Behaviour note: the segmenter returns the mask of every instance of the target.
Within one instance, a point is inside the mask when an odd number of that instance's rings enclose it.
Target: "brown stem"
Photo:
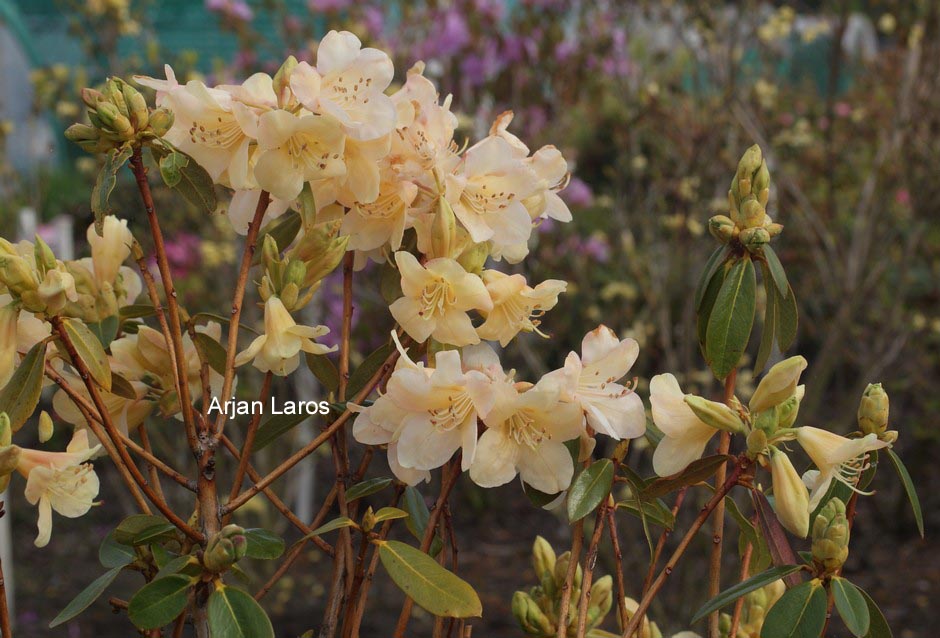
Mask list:
[[[10,616],[7,601],[7,597],[5,585],[5,580],[2,567],[2,563],[0,563],[0,637],[5,638],[13,638]],[[3,515],[3,503],[0,501],[0,519]]]
[[[643,586],[641,595],[645,596],[649,589],[655,575],[655,570],[664,547],[665,543],[671,532],[668,528],[664,528],[661,533],[655,547]],[[684,485],[677,493],[675,502],[672,509],[672,516],[675,521],[685,497],[688,487]]]
[[[616,525],[615,512],[615,508],[608,508],[607,514],[608,524],[608,528],[615,560],[616,569],[615,576],[615,582],[617,587],[618,617],[622,627],[627,621],[627,613],[625,601],[626,594],[623,573],[623,557]]]
[[[629,638],[637,631],[652,601],[659,592],[698,532],[715,510],[724,497],[738,481],[744,471],[750,467],[750,461],[745,457],[740,457],[737,461],[731,474],[716,492],[699,514],[676,548],[664,567],[652,584],[647,594],[643,596],[634,614],[622,633],[622,638]]]
[[[260,423],[261,415],[261,411],[258,411],[252,418],[245,436],[244,444],[240,453],[240,458],[229,496],[229,501],[233,500],[240,492],[249,463],[250,458],[254,445],[255,437]],[[267,402],[270,392],[273,377],[273,373],[269,372],[265,375],[260,394],[260,401],[263,403]]]
[[[150,479],[151,486],[153,485],[155,492],[160,499],[166,501],[166,498],[162,488],[159,475],[155,464],[146,460],[146,465]],[[151,446],[145,423],[141,423],[138,427],[137,430],[141,440],[141,446],[148,456],[153,457]]]
[[[584,638],[586,629],[587,613],[590,602],[593,574],[596,563],[599,545],[603,533],[606,517],[606,511],[610,504],[605,500],[597,509],[593,534],[589,543],[584,567],[578,611],[578,620],[575,638]]]
[[[733,612],[730,631],[728,635],[732,638],[736,638],[745,600],[745,596],[741,596],[736,601]],[[747,543],[744,554],[742,558],[741,568],[739,576],[740,583],[748,578],[753,549],[753,544]]]
[[[430,514],[421,544],[421,551],[427,553],[432,543],[445,504],[461,472],[461,464],[459,454],[448,462],[442,475],[440,493],[433,509]],[[404,638],[404,633],[407,627],[413,606],[413,601],[410,597],[406,597],[394,633],[394,638]]]
[[[567,634],[568,615],[573,584],[577,568],[580,558],[581,549],[583,541],[584,523],[582,519],[575,525],[570,553],[570,558],[565,580],[562,586],[558,615],[558,626],[556,638],[565,638]]]
[[[710,600],[719,594],[721,590],[721,570],[724,528],[724,500],[718,502],[713,520],[713,543],[711,551],[709,567],[709,581],[708,594]],[[725,379],[724,392],[724,403],[730,406],[734,396],[737,373],[737,369],[733,369]],[[708,638],[719,638],[720,634],[719,622],[721,618],[717,610],[708,617]],[[730,433],[724,431],[720,433],[718,454],[728,454],[730,447]],[[716,486],[724,484],[728,465],[722,464],[716,473],[715,482]]]

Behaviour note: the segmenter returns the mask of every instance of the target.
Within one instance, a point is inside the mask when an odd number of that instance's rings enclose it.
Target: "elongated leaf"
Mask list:
[[[306,540],[316,536],[320,536],[328,532],[347,527],[359,527],[357,523],[348,517],[341,516],[315,529],[310,533],[304,536],[301,540]]]
[[[761,632],[761,638],[819,638],[825,625],[827,610],[827,597],[824,589],[818,581],[810,581],[788,590],[783,595],[768,611]]]
[[[137,394],[133,386],[127,379],[120,375],[112,372],[112,385],[111,392],[120,397],[134,401],[138,399]]]
[[[152,629],[161,627],[173,621],[183,610],[186,606],[192,581],[190,577],[179,574],[174,574],[153,581],[146,585],[135,594],[130,601],[128,609],[128,615],[132,623],[140,629]]]
[[[372,377],[383,365],[395,348],[394,344],[387,344],[380,347],[369,355],[350,376],[347,386],[346,396],[351,400],[354,396],[358,394]]]
[[[392,478],[382,477],[378,477],[355,484],[346,491],[345,494],[347,504],[356,500],[378,492],[384,489],[393,483]]]
[[[252,558],[269,560],[278,558],[282,555],[285,549],[285,542],[280,536],[268,530],[257,528],[245,529],[244,535],[247,541],[246,556]]]
[[[272,416],[259,426],[253,447],[254,451],[258,451],[268,446],[281,436],[288,432],[311,416],[305,412],[298,414],[276,414]]]
[[[411,486],[407,486],[404,491],[401,506],[409,514],[405,521],[406,528],[417,540],[422,541],[430,518],[430,513],[424,498],[417,489]],[[435,535],[430,548],[430,554],[435,557],[444,546],[439,535]]]
[[[196,161],[181,151],[175,150],[162,157],[159,162],[160,172],[166,184],[175,190],[194,206],[204,212],[211,213],[215,211],[217,204],[217,197],[214,186],[214,181],[206,170]]]
[[[569,521],[575,522],[583,518],[596,509],[609,494],[613,482],[614,470],[613,464],[610,459],[601,459],[582,471],[573,482],[569,490],[567,509]]]
[[[698,341],[703,354],[705,354],[705,348],[708,324],[715,305],[716,300],[721,289],[728,272],[727,263],[719,268],[708,283],[701,302],[698,306],[698,312],[696,322],[696,329]]]
[[[188,576],[194,576],[200,574],[202,569],[197,558],[192,555],[183,555],[171,559],[162,566],[158,572],[155,579],[163,578],[163,577],[179,573],[183,573]]]
[[[176,527],[170,523],[165,521],[147,527],[135,534],[130,545],[137,546],[148,545],[157,541],[172,539],[176,536]]]
[[[329,358],[325,355],[315,355],[307,353],[305,358],[308,368],[320,382],[327,391],[335,393],[338,389],[339,383],[339,374],[337,368]]]
[[[752,490],[751,495],[763,537],[766,541],[774,564],[780,566],[797,564],[799,562],[790,544],[785,532],[780,524],[772,507],[763,492]],[[795,587],[800,581],[793,575],[789,575],[784,579],[788,586]]]
[[[708,323],[706,334],[706,359],[717,379],[724,379],[737,365],[748,343],[754,319],[756,296],[756,277],[753,262],[746,256],[732,266],[721,287]]]
[[[143,531],[158,525],[168,524],[168,522],[164,517],[142,514],[137,514],[126,518],[118,524],[113,533],[114,538],[116,542],[128,546],[133,546],[135,537]]]
[[[698,283],[695,293],[695,307],[697,312],[701,308],[708,286],[711,281],[723,264],[727,249],[723,244],[717,248],[711,255],[707,261],[701,277]]]
[[[220,343],[208,334],[196,331],[194,344],[201,357],[205,360],[214,371],[220,374],[224,374],[225,370],[227,353]]]
[[[924,538],[924,526],[922,510],[919,499],[914,484],[908,471],[898,455],[890,448],[886,448],[889,457],[901,481],[908,499],[911,505],[920,536]]]
[[[83,590],[50,622],[49,627],[53,628],[76,617],[101,596],[101,595],[115,579],[121,571],[122,567],[114,567],[107,572],[96,579],[87,587]]]
[[[801,570],[803,566],[797,565],[789,565],[772,568],[749,578],[727,589],[706,603],[703,607],[698,610],[690,622],[694,623],[751,592],[777,581],[786,576]]]
[[[107,349],[117,335],[120,324],[120,320],[117,314],[104,319],[99,322],[86,324],[90,331],[96,336],[103,347]]]
[[[287,212],[271,222],[261,229],[257,245],[262,246],[266,236],[270,235],[275,241],[279,251],[284,251],[289,247],[296,237],[302,226],[301,214],[293,210],[288,210]],[[260,249],[255,256],[254,263],[260,263],[261,255]]]
[[[773,281],[782,298],[786,298],[789,293],[789,284],[783,266],[775,252],[769,244],[765,244],[762,249],[768,267]]]
[[[777,338],[778,346],[781,352],[785,352],[794,342],[797,336],[798,324],[798,310],[795,295],[791,286],[785,298],[779,295],[775,302],[777,307],[778,317],[776,324]]]
[[[41,393],[46,355],[46,342],[39,342],[30,349],[6,385],[0,392],[0,412],[4,412],[8,415],[13,433],[18,431],[26,422],[33,413],[38,405]]]
[[[523,491],[531,504],[540,508],[548,508],[561,498],[564,493],[549,494],[542,492],[523,482]]]
[[[104,539],[99,548],[99,561],[105,567],[110,569],[122,567],[131,563],[136,559],[136,555],[134,551],[131,547],[117,542],[114,537],[114,531],[110,531]]]
[[[646,519],[656,524],[669,530],[673,529],[675,525],[675,519],[670,509],[659,499],[653,500],[639,500],[639,506],[636,500],[625,500],[617,503],[616,507],[624,510],[638,517]]]
[[[88,327],[80,320],[72,318],[62,320],[62,325],[67,336],[78,356],[87,369],[93,380],[104,389],[111,391],[111,368],[104,349],[101,343]]]
[[[893,634],[891,629],[881,610],[871,597],[864,590],[858,589],[865,600],[868,608],[870,620],[868,631],[864,638],[893,638]]]
[[[110,197],[117,182],[117,173],[131,157],[133,150],[129,147],[110,150],[105,157],[105,162],[98,174],[91,198],[91,208],[94,215],[96,232],[100,237],[103,232],[103,219],[111,212]]]
[[[768,281],[766,265],[762,264],[762,269],[765,273],[764,280],[764,286],[766,293],[766,305],[761,333],[760,346],[755,360],[753,372],[757,373],[763,370],[772,352],[776,336],[778,316],[777,301],[778,296],[773,288],[772,282]]]
[[[381,562],[395,583],[420,606],[436,616],[461,618],[482,616],[482,605],[476,592],[468,583],[443,567],[427,554],[404,543],[396,541],[385,541],[379,544],[379,554]]]
[[[398,508],[392,507],[383,507],[374,513],[374,520],[376,523],[385,521],[386,520],[394,520],[408,517],[408,513]]]
[[[673,476],[657,479],[651,482],[642,493],[643,498],[648,499],[660,497],[672,492],[684,486],[696,484],[706,480],[715,474],[719,467],[732,458],[726,455],[712,455],[693,462],[683,471]]]
[[[725,497],[726,510],[736,521],[740,529],[739,540],[739,554],[742,558],[748,545],[752,547],[751,553],[750,568],[751,572],[758,572],[766,569],[773,563],[766,541],[749,519],[743,515],[735,500],[730,495]]]
[[[225,586],[217,589],[210,595],[207,606],[208,623],[211,635],[223,638],[274,638],[275,634],[270,620],[262,608],[251,595],[237,588]]]
[[[133,304],[131,305],[125,306],[120,309],[120,316],[122,320],[142,318],[153,316],[156,314],[156,310],[153,305],[147,304]]]
[[[831,579],[830,587],[837,611],[848,629],[855,637],[862,638],[869,632],[870,620],[867,602],[857,587],[846,579],[836,576]]]

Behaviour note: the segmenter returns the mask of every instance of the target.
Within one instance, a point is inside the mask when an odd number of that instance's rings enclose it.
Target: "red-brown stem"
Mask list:
[[[430,514],[421,545],[421,551],[427,553],[433,541],[444,506],[461,472],[461,464],[459,454],[448,462],[442,475],[440,493],[433,509]],[[394,638],[404,638],[404,633],[407,627],[413,606],[413,601],[410,597],[406,597],[395,629]]]
[[[729,635],[736,638],[745,600],[745,596],[741,596],[737,600],[734,607]],[[744,554],[742,558],[741,567],[739,577],[740,583],[748,578],[753,549],[753,547],[749,542],[746,546]]]
[[[637,631],[652,601],[659,592],[698,532],[738,480],[743,472],[750,467],[749,461],[743,457],[738,459],[731,474],[716,492],[699,514],[676,548],[664,567],[652,584],[647,594],[643,596],[634,614],[622,633],[622,638],[629,638]]]
[[[353,275],[354,253],[350,251],[343,258],[343,314],[339,360],[339,376],[338,397],[340,402],[345,401],[349,377],[353,307]],[[339,507],[341,516],[349,516],[348,505],[345,498],[346,482],[349,469],[349,459],[345,426],[339,426],[331,440]],[[345,562],[347,590],[346,595],[350,597],[353,584],[354,560],[353,556],[351,530],[346,528],[340,530],[339,539],[347,548],[343,554]]]
[[[573,584],[580,558],[581,549],[583,544],[584,524],[583,519],[576,523],[573,534],[572,544],[570,552],[570,558],[565,580],[562,586],[558,615],[558,630],[555,638],[564,638],[567,634],[568,616]]]
[[[201,543],[204,539],[203,535],[191,527],[174,513],[167,503],[158,497],[151,488],[130,456],[119,432],[113,423],[96,384],[92,379],[87,367],[78,354],[72,342],[59,317],[50,317],[50,323],[63,344],[73,364],[78,371],[85,384],[105,428],[113,443],[122,464],[130,473],[134,480],[147,497],[161,512],[164,516],[188,537],[193,540]]]
[[[2,567],[2,563],[0,563],[0,635],[3,638],[13,638],[10,615],[7,602],[7,598],[4,575]],[[3,503],[0,501],[0,517],[4,515],[3,508]]]
[[[146,460],[146,465],[150,479],[150,483],[154,488],[156,494],[162,500],[166,500],[162,487],[157,469],[154,463]],[[139,437],[140,436],[142,449],[146,452],[149,457],[153,457],[151,446],[145,423],[141,423],[137,429]]]
[[[586,629],[587,613],[591,595],[590,591],[593,580],[593,573],[596,563],[599,545],[603,532],[606,516],[606,511],[609,505],[606,500],[599,505],[595,519],[594,531],[588,546],[583,575],[578,610],[578,618],[576,638],[584,638]]]
[[[645,596],[649,589],[655,575],[655,570],[664,547],[665,543],[671,532],[668,528],[664,528],[661,533],[655,547],[642,589],[642,595]],[[674,522],[683,503],[688,488],[684,485],[677,493],[675,502],[672,509],[672,515]]]
[[[260,423],[261,415],[261,411],[258,411],[252,418],[246,433],[244,443],[240,453],[240,457],[229,495],[229,502],[237,496],[241,489],[247,469],[254,445],[255,437]],[[264,377],[259,400],[263,403],[267,402],[270,392],[273,377],[273,373],[269,372]]]
[[[721,570],[724,528],[724,500],[718,503],[712,520],[713,544],[710,555],[708,596],[711,600],[721,592]],[[737,369],[733,369],[725,379],[724,390],[724,403],[730,406],[734,396],[737,373]],[[720,638],[720,615],[717,610],[708,617],[708,638]],[[730,448],[730,433],[724,431],[720,433],[718,454],[727,454]],[[727,471],[727,464],[722,464],[716,473],[715,486],[723,485]]]
[[[616,525],[615,512],[615,508],[608,508],[607,514],[608,528],[615,560],[616,569],[615,576],[615,581],[617,588],[618,615],[621,627],[627,622],[627,613],[625,601],[626,594],[623,573],[623,557]]]
[[[172,633],[173,638],[182,638],[185,626],[185,622],[187,617],[187,611],[184,610],[177,619],[174,625],[173,634]]]
[[[229,396],[232,389],[235,373],[234,362],[237,350],[239,327],[245,293],[261,224],[270,201],[270,194],[262,189],[253,218],[249,224],[245,239],[245,245],[235,289],[233,296],[227,341],[225,371],[220,397],[225,401]],[[214,435],[217,439],[222,432],[227,416],[223,413],[218,416],[214,428]]]

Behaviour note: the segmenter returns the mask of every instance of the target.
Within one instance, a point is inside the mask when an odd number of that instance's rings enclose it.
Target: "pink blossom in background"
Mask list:
[[[227,17],[246,22],[250,22],[253,18],[253,10],[242,0],[206,0],[205,6],[207,10],[220,13]]]
[[[895,194],[895,201],[900,205],[905,206],[909,206],[911,202],[911,198],[910,193],[907,189],[898,189]]]
[[[314,12],[333,12],[346,9],[352,5],[352,0],[308,0],[307,4],[309,9]]]
[[[845,102],[837,102],[833,107],[834,114],[840,117],[846,117],[850,116],[853,110],[851,105]]]
[[[588,207],[592,205],[594,201],[594,197],[593,192],[589,185],[580,178],[572,176],[566,188],[559,193],[563,200],[571,206],[578,207]]]
[[[460,51],[471,42],[471,35],[464,17],[458,11],[451,9],[442,16],[438,16],[440,28],[430,35],[419,48],[419,58],[423,59],[444,58],[452,57]]]
[[[783,113],[778,116],[778,120],[782,126],[792,126],[795,120],[794,114],[790,113]]]
[[[373,38],[377,38],[381,36],[385,28],[385,16],[381,9],[374,6],[369,6],[364,9],[362,18],[365,26],[368,32]]]
[[[184,277],[197,269],[202,261],[201,254],[201,239],[197,234],[182,232],[168,238],[165,244],[167,258],[173,277]]]
[[[578,45],[576,41],[572,39],[565,39],[559,43],[555,48],[554,55],[558,62],[563,62],[567,60],[577,51]]]

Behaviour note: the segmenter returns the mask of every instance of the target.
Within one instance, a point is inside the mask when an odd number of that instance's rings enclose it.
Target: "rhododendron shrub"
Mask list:
[[[387,634],[405,637],[414,603],[435,617],[434,635],[471,636],[487,583],[461,579],[449,499],[462,472],[483,489],[516,482],[536,505],[552,509],[571,523],[571,549],[559,555],[541,536],[533,540],[534,588],[514,595],[511,609],[522,633],[546,637],[661,636],[648,610],[704,525],[713,526],[712,567],[682,620],[708,636],[819,636],[834,616],[859,638],[886,626],[875,602],[842,575],[855,510],[869,491],[879,457],[891,460],[921,517],[910,479],[891,447],[898,434],[888,428],[888,396],[879,384],[869,385],[858,411],[858,431],[846,437],[800,422],[801,375],[810,363],[801,356],[782,357],[796,336],[798,303],[773,245],[784,228],[770,216],[771,170],[757,145],[746,150],[729,185],[727,211],[707,223],[719,245],[705,265],[694,299],[701,352],[724,392],[710,398],[685,393],[676,374],[637,368],[640,344],[600,324],[553,371],[529,380],[502,365],[500,353],[523,334],[551,339],[551,312],[568,287],[563,280],[530,281],[524,272],[534,229],[546,220],[568,223],[573,215],[558,194],[569,181],[569,165],[557,147],[529,148],[511,129],[513,113],[500,114],[483,140],[456,140],[457,118],[417,62],[396,85],[392,60],[350,33],[332,31],[320,42],[314,65],[289,58],[273,76],[257,72],[238,84],[180,83],[169,66],[163,78],[112,79],[82,93],[88,122],[71,125],[65,136],[102,161],[91,203],[96,222],[88,229],[89,258],[62,261],[42,240],[0,243],[0,478],[22,475],[26,500],[39,508],[37,546],[70,541],[67,519],[87,515],[102,491],[125,490],[139,510],[107,535],[100,553],[105,572],[49,623],[55,627],[80,614],[125,570],[140,574],[119,621],[149,636],[275,636],[264,596],[291,567],[304,545],[311,542],[334,564],[319,636],[358,636],[378,565],[405,594],[401,615]],[[152,192],[159,182],[205,214],[223,211],[243,246],[237,278],[216,285],[228,291],[232,304],[217,314],[188,313],[176,292]],[[275,482],[320,448],[329,449],[335,480],[313,521],[300,519]],[[386,299],[389,332],[378,349],[353,367],[352,322],[355,290],[372,289]],[[339,270],[344,285],[339,335],[306,319],[325,276]],[[654,545],[648,577],[594,574],[598,549],[609,541],[616,555]],[[290,551],[277,533],[241,524],[252,499],[267,499],[303,537]],[[256,452],[307,418],[322,419],[317,431],[263,472]],[[276,379],[296,375],[305,366],[321,384],[324,401],[278,402]],[[60,426],[73,432],[66,451],[28,449],[14,442],[36,411],[41,444]],[[121,172],[134,174],[143,210],[112,211],[110,194]],[[724,519],[740,527],[740,570],[721,574]],[[244,589],[242,561],[281,561],[270,580]],[[632,440],[651,446],[654,476],[645,478],[625,461]],[[773,361],[747,403],[736,396],[736,375],[742,365],[759,374]],[[149,442],[153,431],[189,453],[190,463],[160,457]],[[649,538],[623,538],[616,523],[627,515],[639,517]],[[705,502],[687,530],[678,529],[676,512],[695,497]],[[126,221],[131,215],[145,223],[155,268]],[[122,483],[102,487],[94,468],[114,463]],[[39,409],[42,388],[56,385],[51,414]],[[801,448],[813,465],[800,477],[791,458]],[[424,482],[436,487],[435,508],[422,510]],[[682,536],[671,555],[661,556],[668,533]],[[245,311],[255,304],[262,318],[256,328]],[[134,84],[153,92],[152,104]]]

